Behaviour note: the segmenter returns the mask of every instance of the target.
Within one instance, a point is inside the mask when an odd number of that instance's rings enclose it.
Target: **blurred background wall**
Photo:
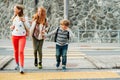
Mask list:
[[[107,43],[119,42],[120,37],[119,33],[120,27],[120,0],[69,0],[68,17],[68,18],[70,21],[71,22],[70,27],[75,34],[76,36],[75,42],[109,42]],[[31,22],[33,14],[36,12],[36,8],[40,6],[44,6],[46,8],[47,12],[47,16],[50,28],[49,31],[51,31],[57,27],[59,26],[59,21],[64,18],[64,0],[0,0],[0,39],[10,39],[11,35],[11,30],[10,32],[9,26],[12,24],[10,20],[13,15],[13,6],[18,3],[23,4],[25,7],[25,15],[28,16],[28,17]],[[49,40],[52,41],[54,37],[50,37]],[[109,38],[111,39],[108,39]]]

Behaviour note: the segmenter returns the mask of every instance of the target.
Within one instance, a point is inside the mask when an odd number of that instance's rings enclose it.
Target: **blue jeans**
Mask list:
[[[60,57],[62,56],[62,65],[66,65],[67,60],[67,56],[68,44],[63,46],[57,45],[56,43],[56,59],[57,63],[60,63],[61,61]]]

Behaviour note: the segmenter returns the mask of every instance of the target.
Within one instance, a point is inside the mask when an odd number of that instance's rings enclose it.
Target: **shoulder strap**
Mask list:
[[[68,41],[69,39],[69,30],[67,35]]]
[[[54,41],[56,42],[57,37],[58,33],[58,31],[60,27],[58,27],[58,28],[55,35]]]

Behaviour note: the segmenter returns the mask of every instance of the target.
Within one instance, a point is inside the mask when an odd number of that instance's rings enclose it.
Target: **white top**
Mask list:
[[[23,25],[23,23],[20,19],[19,16],[16,16],[13,20],[13,26],[15,26],[15,27],[12,32],[12,35],[17,36],[25,36],[26,35],[26,31],[24,25],[25,24],[29,29],[30,27],[30,23],[29,25],[28,19],[29,18],[25,17],[25,21]]]

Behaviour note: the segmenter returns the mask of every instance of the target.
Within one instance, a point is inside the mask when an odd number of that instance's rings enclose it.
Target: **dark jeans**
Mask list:
[[[67,60],[67,56],[68,44],[63,46],[57,45],[56,43],[56,59],[57,63],[60,63],[61,61],[60,57],[62,56],[62,65],[66,65]]]
[[[34,54],[34,58],[37,59],[37,53],[38,51],[39,58],[39,62],[43,63],[42,62],[42,48],[44,40],[42,39],[43,40],[38,40],[34,37],[32,37],[33,42]]]

